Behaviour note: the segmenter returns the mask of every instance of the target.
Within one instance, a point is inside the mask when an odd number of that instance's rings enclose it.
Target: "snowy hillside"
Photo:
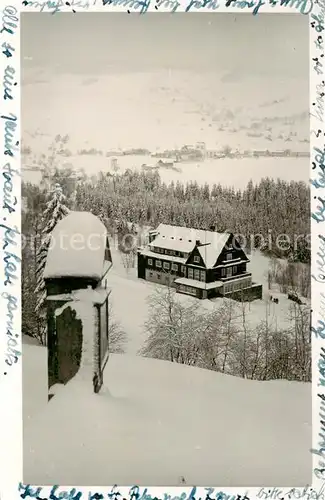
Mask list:
[[[33,484],[96,485],[118,484],[123,485],[180,485],[182,475],[187,484],[231,486],[289,485],[302,486],[310,482],[311,458],[309,451],[311,444],[311,384],[284,381],[264,382],[251,381],[167,362],[123,355],[111,355],[105,371],[105,386],[99,395],[91,394],[83,386],[72,380],[47,404],[45,386],[34,381],[46,379],[46,349],[24,344],[23,354],[24,406],[24,482]]]
[[[226,158],[224,159],[210,159],[203,162],[181,163],[176,164],[178,170],[160,167],[158,171],[162,181],[167,183],[180,181],[182,183],[197,181],[199,185],[207,184],[211,185],[220,183],[224,186],[233,186],[237,189],[242,189],[246,187],[249,180],[253,179],[256,184],[264,177],[278,178],[288,181],[295,180],[309,182],[309,167],[308,158],[255,158],[232,159]],[[59,162],[62,167],[71,165],[76,172],[83,170],[89,177],[96,175],[100,172],[114,174],[111,164],[111,159],[104,156],[80,155],[75,155],[67,158],[60,158]],[[146,156],[133,156],[122,156],[118,158],[119,173],[123,173],[128,169],[141,171],[143,164],[155,166],[157,159]],[[41,181],[41,171],[25,170],[23,167],[23,180],[37,184]],[[25,158],[24,165],[33,165],[33,161]]]
[[[113,266],[108,275],[108,286],[113,289],[110,298],[113,307],[114,316],[128,335],[128,343],[125,350],[129,354],[135,354],[142,346],[145,339],[144,324],[148,317],[148,298],[159,285],[138,279],[136,268],[125,270],[121,259],[121,255],[110,241],[113,262]],[[264,318],[267,310],[270,327],[287,328],[290,324],[290,309],[293,303],[289,300],[285,294],[278,293],[275,289],[270,293],[279,298],[279,304],[270,303],[267,282],[267,271],[269,267],[269,258],[263,255],[259,251],[255,251],[251,258],[248,268],[252,274],[253,280],[263,285],[264,300],[257,300],[246,304],[246,312],[248,324],[255,326]],[[197,300],[186,295],[178,294],[177,299],[182,303],[196,302],[198,310],[205,311],[210,311],[215,307],[220,307],[226,301],[231,299],[218,298],[211,300]],[[126,309],[133,312],[125,314]]]
[[[34,150],[40,150],[57,134],[69,134],[71,139],[70,149],[75,150],[86,146],[105,150],[120,148],[143,147],[152,151],[204,141],[209,149],[229,145],[234,149],[290,149],[300,151],[308,151],[308,100],[302,100],[301,96],[308,95],[305,83],[287,80],[284,88],[282,78],[272,77],[272,86],[267,78],[245,80],[245,102],[242,95],[243,82],[229,79],[229,75],[212,72],[197,73],[175,70],[171,72],[162,70],[158,71],[132,73],[132,85],[129,74],[113,74],[91,79],[86,75],[57,75],[55,86],[48,79],[48,75],[32,85],[28,83],[28,74],[23,88],[24,101],[34,113],[27,113],[24,120],[23,141]],[[37,106],[31,105],[37,98]]]
[[[245,76],[245,102],[242,95],[243,82],[230,77],[225,73],[156,70],[156,71],[132,73],[132,85],[129,74],[106,74],[97,79],[84,75],[57,75],[54,86],[48,75],[30,85],[27,70],[23,87],[24,103],[29,104],[24,114],[23,145],[31,153],[24,156],[23,164],[29,166],[39,164],[41,154],[48,155],[48,149],[56,134],[69,135],[67,148],[72,156],[59,158],[62,164],[71,164],[75,170],[84,169],[88,176],[95,175],[100,171],[111,171],[110,159],[105,156],[108,151],[125,150],[129,148],[144,148],[153,153],[195,144],[199,141],[205,142],[207,148],[219,151],[227,147],[241,152],[257,150],[309,152],[309,142],[308,101],[304,102],[300,96],[309,94],[305,82],[287,80],[285,87],[281,78],[273,76],[271,86],[268,78],[251,79]],[[180,171],[160,169],[161,178],[167,182],[196,180],[200,183],[218,183],[240,187],[245,186],[251,177],[256,182],[266,176],[308,181],[308,158],[247,158],[239,160],[228,159],[179,164]],[[156,158],[135,156],[118,158],[121,173],[128,168],[140,169],[143,164],[155,166]],[[24,179],[36,182],[40,177],[39,172],[24,172]],[[79,155],[82,150],[97,150],[97,155]]]

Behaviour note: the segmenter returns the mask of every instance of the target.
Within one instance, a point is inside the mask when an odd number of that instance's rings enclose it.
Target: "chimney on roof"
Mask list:
[[[215,225],[211,225],[210,227],[210,231],[214,232],[216,230],[216,226]]]
[[[158,235],[159,234],[158,231],[154,230],[150,230],[149,233],[149,244],[152,243],[152,242]]]

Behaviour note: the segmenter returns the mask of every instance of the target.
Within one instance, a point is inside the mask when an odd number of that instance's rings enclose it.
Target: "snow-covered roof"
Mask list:
[[[198,247],[199,252],[207,267],[211,267],[215,264],[231,233],[222,233],[170,225],[160,224],[157,229],[158,235],[150,244],[150,246],[173,250],[188,253],[192,252],[196,245],[196,241],[199,241],[203,245]]]
[[[56,225],[51,235],[51,241],[47,256],[46,266],[44,272],[44,278],[77,277],[87,277],[100,280],[103,275],[104,260],[107,237],[107,231],[103,223],[92,213],[72,211]]]
[[[175,256],[167,255],[165,254],[160,257],[164,260],[181,264],[185,264],[187,260],[186,258],[183,258]],[[160,255],[156,253],[146,249],[142,250],[141,249],[141,254],[150,258],[150,257],[155,258],[157,259],[159,256]]]
[[[219,287],[223,285],[223,281],[215,281],[210,283],[206,283],[201,281],[187,278],[177,278],[174,283],[178,284],[188,286],[205,290],[208,290],[213,289]]]

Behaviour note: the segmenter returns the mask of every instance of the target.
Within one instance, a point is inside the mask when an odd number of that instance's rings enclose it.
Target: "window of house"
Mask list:
[[[227,277],[231,277],[232,275],[232,268],[230,267],[229,266],[226,270],[226,275]]]
[[[178,270],[178,265],[176,263],[172,263],[171,268],[172,270],[177,272]]]
[[[186,266],[182,265],[181,268],[181,273],[185,274],[186,272]]]
[[[194,278],[195,280],[199,280],[200,278],[200,271],[198,270],[194,270]]]
[[[104,260],[109,261],[110,261],[110,251],[108,247],[106,247],[105,250],[105,255]]]
[[[151,258],[149,258],[148,261],[148,265],[151,266],[153,265],[153,262]]]
[[[153,272],[149,272],[149,276],[152,277],[153,277]]]
[[[221,276],[224,276],[222,277],[226,276],[226,269],[224,268],[222,268],[221,272]]]
[[[200,271],[200,281],[201,281],[205,282],[206,278],[206,274],[205,271]]]
[[[237,266],[234,266],[233,269],[233,274],[237,274]]]
[[[171,269],[170,268],[170,264],[168,262],[164,262],[163,264],[163,268],[167,270]]]
[[[193,269],[189,268],[188,271],[188,277],[189,279],[193,279]]]
[[[162,266],[161,261],[159,260],[156,261],[156,266],[157,268],[161,268]]]
[[[232,253],[230,252],[226,254],[226,260],[228,261],[232,260]]]
[[[158,272],[157,274],[157,279],[160,279],[161,277],[161,276]]]
[[[194,263],[200,263],[200,259],[199,256],[194,256]]]

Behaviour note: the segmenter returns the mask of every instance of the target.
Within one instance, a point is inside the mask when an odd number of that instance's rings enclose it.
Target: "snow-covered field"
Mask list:
[[[123,266],[120,253],[111,245],[113,264],[108,276],[108,284],[112,289],[111,300],[115,319],[120,322],[128,337],[128,343],[126,347],[127,354],[135,354],[142,345],[145,337],[143,325],[147,318],[148,312],[147,299],[156,287],[163,286],[137,279],[137,269],[126,270]],[[271,294],[279,298],[279,304],[270,303],[267,282],[267,272],[269,265],[269,258],[262,255],[259,251],[255,251],[250,257],[251,261],[247,269],[252,272],[253,281],[263,284],[264,300],[257,300],[246,304],[246,316],[247,322],[254,326],[265,318],[267,310],[270,327],[284,328],[290,325],[290,309],[293,303],[284,295],[272,289]],[[219,298],[211,300],[198,300],[179,293],[178,297],[180,301],[196,301],[199,308],[211,309],[222,304],[225,299]]]
[[[188,485],[249,486],[257,485],[302,486],[311,481],[311,384],[282,381],[262,382],[250,381],[213,372],[157,360],[124,355],[111,355],[105,370],[105,384],[99,395],[90,393],[89,388],[73,380],[60,390],[50,402],[46,403],[47,392],[42,381],[46,380],[46,349],[30,345],[23,345],[24,400],[24,482],[34,484],[90,485],[103,486],[109,484],[132,485],[181,485],[182,476]]]
[[[23,142],[34,150],[45,152],[44,148],[58,134],[69,134],[70,140],[68,147],[72,150],[94,147],[101,150],[140,147],[153,151],[174,148],[204,140],[208,148],[220,148],[228,144],[234,149],[290,149],[298,151],[308,151],[309,128],[308,121],[308,80],[286,79],[285,84],[282,77],[274,74],[270,85],[270,78],[261,75],[257,78],[246,76],[244,82],[236,78],[230,81],[227,74],[217,71],[198,72],[174,70],[170,72],[165,69],[114,74],[101,74],[99,78],[89,79],[89,75],[56,74],[54,79],[52,74],[36,74],[35,70],[26,68],[23,77]]]
[[[71,153],[70,157],[62,158],[62,163],[69,163],[77,170],[83,168],[89,176],[110,170],[110,159],[105,156],[108,151],[132,148],[145,148],[152,152],[180,148],[185,145],[194,145],[199,141],[205,142],[207,149],[220,150],[227,146],[240,152],[256,150],[282,151],[288,149],[301,152],[309,152],[308,91],[308,80],[286,79],[285,84],[282,77],[272,74],[272,84],[266,75],[256,78],[246,75],[243,81],[221,71],[209,71],[199,72],[161,69],[117,74],[100,74],[100,78],[91,78],[85,74],[71,75],[57,73],[55,77],[27,66],[24,71],[22,92],[23,120],[22,134],[24,147],[30,148],[31,154],[23,160],[26,165],[38,163],[41,155],[49,156],[49,147],[56,135],[69,135],[69,140],[66,147]],[[307,158],[250,158],[239,160],[227,159],[180,165],[182,172],[161,169],[160,173],[164,181],[188,180],[244,187],[251,177],[257,183],[261,177],[269,176],[289,180],[303,180],[308,182],[309,163]],[[129,168],[141,168],[142,164],[155,164],[156,160],[149,157],[119,157],[119,164],[122,172]],[[24,178],[38,183],[39,173],[24,171]],[[77,151],[94,149],[103,155],[79,155]]]
[[[309,163],[308,158],[252,158],[232,159],[226,158],[224,159],[210,159],[203,162],[185,163],[177,163],[176,165],[180,172],[171,169],[159,168],[159,174],[162,180],[167,183],[179,181],[183,183],[196,181],[201,185],[205,183],[211,185],[220,183],[225,186],[233,186],[239,189],[244,189],[251,178],[256,184],[264,177],[279,178],[288,182],[292,180],[308,182],[309,176]],[[100,172],[113,172],[111,165],[111,159],[103,156],[76,155],[68,158],[62,158],[62,166],[71,165],[75,171],[84,170],[89,177],[96,175]],[[130,156],[118,156],[118,164],[121,174],[128,169],[141,171],[142,164],[154,166],[158,160],[147,156]],[[41,172],[23,169],[23,180],[37,184],[41,181]],[[26,160],[27,166],[31,163]]]
[[[137,279],[135,269],[125,270],[118,252],[112,244],[113,267],[109,273],[109,283],[114,315],[128,334],[128,342],[125,355],[111,355],[105,371],[104,387],[99,396],[91,394],[88,389],[75,380],[59,390],[51,401],[47,404],[47,350],[29,339],[24,339],[23,354],[24,460],[24,482],[38,484],[106,484],[179,485],[181,475],[187,484],[228,486],[235,485],[304,485],[310,481],[311,459],[309,451],[311,440],[311,384],[282,381],[262,382],[246,380],[205,370],[135,356],[144,341],[143,325],[148,313],[147,298],[156,285]],[[290,304],[284,295],[278,294],[280,300],[278,305],[272,303],[269,320],[275,312],[279,327],[287,322]],[[256,251],[251,263],[254,279],[266,285],[264,274],[268,266],[268,259]],[[250,303],[246,318],[253,323],[265,318],[266,302],[261,300]],[[197,301],[198,307],[210,308],[223,301],[219,299],[215,301]],[[197,300],[180,295],[180,300]]]

